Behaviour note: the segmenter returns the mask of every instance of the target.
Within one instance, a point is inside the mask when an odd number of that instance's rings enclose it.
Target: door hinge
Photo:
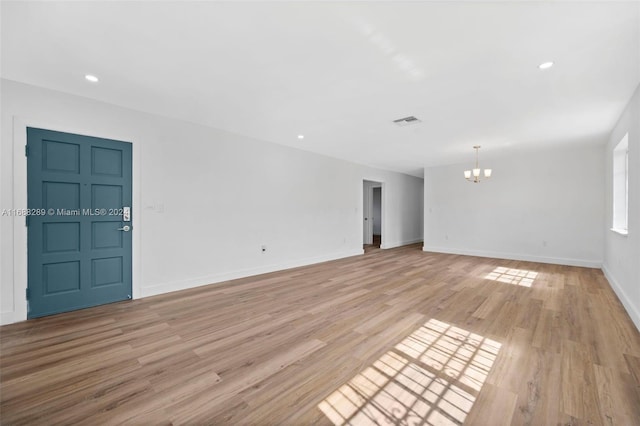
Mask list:
[[[29,146],[27,145],[25,145],[25,156],[28,157],[30,152]]]
[[[26,291],[26,300],[29,300],[30,295],[29,288],[27,288]]]

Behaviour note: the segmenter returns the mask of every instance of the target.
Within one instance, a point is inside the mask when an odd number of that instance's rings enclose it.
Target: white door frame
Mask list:
[[[142,218],[140,182],[140,145],[133,136],[125,133],[114,132],[108,129],[98,128],[88,128],[71,121],[63,122],[14,116],[12,132],[13,144],[13,177],[13,209],[27,209],[27,158],[25,154],[25,147],[27,143],[27,127],[41,128],[56,131],[124,141],[132,143],[132,200],[133,218],[132,225],[137,231],[133,233],[132,248],[132,299],[141,298],[141,269],[140,271]],[[7,324],[27,320],[27,303],[26,296],[28,272],[27,268],[28,264],[27,229],[24,217],[12,217],[13,223],[13,291],[12,310],[1,313],[0,324]]]
[[[373,188],[381,187],[381,215],[380,219],[381,227],[381,239],[384,240],[385,232],[385,183],[380,179],[375,178],[371,179],[364,178],[362,182],[362,189],[363,211],[362,219],[363,239],[362,238],[363,244],[373,244],[373,223],[371,219],[373,212]],[[383,247],[382,240],[381,242],[381,248]]]

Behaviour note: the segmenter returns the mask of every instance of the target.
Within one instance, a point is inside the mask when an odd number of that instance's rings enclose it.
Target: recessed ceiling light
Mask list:
[[[94,76],[96,75],[87,74],[86,76],[85,74],[85,79],[88,81],[95,83],[99,81],[98,77]]]
[[[554,64],[553,62],[549,61],[550,62],[545,62],[539,65],[538,67],[542,70],[551,68]]]
[[[298,139],[304,139],[304,135],[300,134],[296,137],[298,137]]]

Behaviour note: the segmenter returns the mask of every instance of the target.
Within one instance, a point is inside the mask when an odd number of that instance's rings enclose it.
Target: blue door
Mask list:
[[[131,232],[132,172],[132,152],[131,143],[33,128],[27,128],[28,205],[31,214],[27,217],[28,233],[28,317],[32,318],[130,299],[132,286],[132,236]]]

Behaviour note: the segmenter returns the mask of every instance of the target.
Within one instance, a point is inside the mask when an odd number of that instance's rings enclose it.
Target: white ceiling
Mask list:
[[[473,145],[482,144],[481,156],[521,147],[594,142],[609,133],[640,80],[640,2],[392,2],[96,2],[54,2],[2,1],[2,77],[96,99],[127,107],[198,123],[261,139],[381,168],[422,176],[422,166],[473,160]],[[423,122],[406,128],[393,125],[392,120],[411,115]],[[100,82],[92,85],[83,79],[87,72],[99,76]],[[555,67],[543,72],[537,66],[544,61],[555,61]]]

